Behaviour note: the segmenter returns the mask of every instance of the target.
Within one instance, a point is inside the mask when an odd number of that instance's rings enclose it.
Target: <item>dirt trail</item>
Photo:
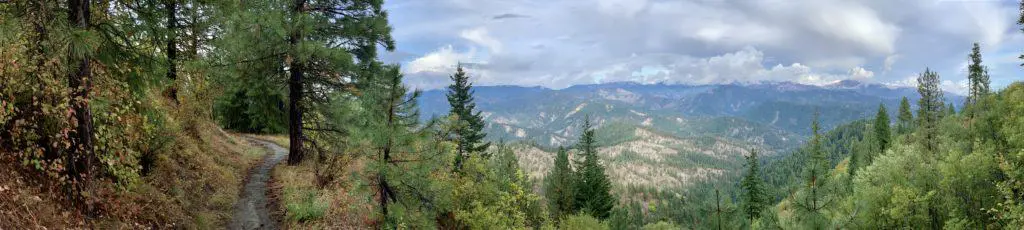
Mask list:
[[[287,156],[287,150],[278,145],[265,141],[248,138],[246,139],[264,146],[273,152],[264,158],[260,165],[250,171],[243,191],[235,206],[235,209],[232,220],[228,227],[231,229],[242,229],[246,230],[257,229],[277,229],[277,224],[273,219],[268,208],[269,201],[267,197],[268,185],[271,170]]]

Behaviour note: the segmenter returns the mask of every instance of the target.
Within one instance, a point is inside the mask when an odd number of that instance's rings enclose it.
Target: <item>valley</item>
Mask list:
[[[676,190],[701,182],[713,183],[734,179],[743,165],[743,156],[753,149],[769,159],[786,157],[807,140],[814,112],[819,111],[824,131],[860,119],[870,118],[879,104],[896,109],[901,98],[920,98],[915,89],[845,80],[820,86],[783,82],[692,86],[686,85],[615,83],[580,85],[558,90],[536,87],[502,86],[479,86],[474,88],[478,107],[487,124],[484,129],[490,141],[512,143],[523,169],[538,182],[549,169],[557,146],[571,147],[578,138],[580,122],[588,115],[596,125],[600,156],[609,164],[609,174],[620,188],[635,187]],[[446,114],[445,90],[426,91],[420,99],[422,120]],[[945,99],[947,103],[962,104],[964,97],[950,93]]]

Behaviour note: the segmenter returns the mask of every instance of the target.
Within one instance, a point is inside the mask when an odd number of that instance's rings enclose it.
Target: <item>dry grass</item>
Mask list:
[[[699,144],[696,140],[662,135],[639,127],[635,132],[638,139],[621,143],[615,145],[598,148],[598,153],[608,168],[607,172],[612,180],[618,185],[632,185],[657,188],[683,187],[724,175],[726,170],[714,168],[672,165],[667,159],[674,157],[683,151],[697,153],[720,159],[724,159],[750,154],[746,146],[731,143],[716,139],[712,145]],[[555,153],[542,150],[532,146],[519,145],[512,148],[519,159],[520,166],[532,179],[540,181],[549,172],[554,160]],[[620,161],[610,160],[618,157],[623,154],[630,154],[636,159],[629,161]],[[574,157],[574,151],[570,151],[570,158]]]
[[[43,228],[64,229],[82,229],[86,227],[82,217],[78,213],[65,209],[63,204],[59,201],[60,197],[53,196],[58,193],[42,190],[46,187],[37,186],[33,179],[24,176],[27,173],[16,167],[17,163],[13,162],[7,157],[3,157],[0,163],[0,171],[6,174],[0,177],[0,229],[39,229]]]
[[[340,167],[343,171],[338,173],[339,177],[321,189],[315,184],[316,180],[313,161],[308,160],[301,164],[293,166],[285,164],[278,165],[272,172],[275,189],[281,198],[278,212],[283,213],[283,226],[289,229],[371,229],[373,222],[372,215],[375,206],[371,203],[372,192],[356,178],[365,165],[360,160],[343,159]],[[255,136],[255,138],[271,141],[276,140],[287,142],[287,138],[279,136]]]
[[[256,139],[267,141],[274,143],[287,149],[289,146],[289,140],[288,136],[282,135],[271,135],[249,134],[242,134],[243,136]]]

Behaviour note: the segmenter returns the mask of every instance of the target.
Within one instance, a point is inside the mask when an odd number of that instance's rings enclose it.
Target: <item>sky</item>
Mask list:
[[[979,42],[995,88],[1000,88],[1022,78],[1019,55],[1024,52],[1024,36],[1016,22],[1019,12],[1017,2],[988,0],[889,0],[867,1],[830,0],[452,0],[391,0],[385,2],[397,47],[395,51],[380,54],[383,61],[401,64],[407,83],[415,88],[429,90],[446,86],[457,63],[463,63],[476,85],[504,85],[537,86],[558,89],[574,85],[627,81],[643,83],[687,84],[691,85],[783,81],[822,85],[846,79],[901,86],[916,86],[916,76],[927,68],[940,73],[943,89],[956,93],[965,93],[967,57],[973,42]]]

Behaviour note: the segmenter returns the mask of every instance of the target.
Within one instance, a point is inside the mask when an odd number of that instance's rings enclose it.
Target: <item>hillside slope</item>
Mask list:
[[[681,85],[618,83],[579,85],[557,90],[537,87],[497,86],[475,86],[477,102],[488,122],[487,132],[493,140],[529,140],[543,146],[556,146],[570,143],[578,132],[574,129],[585,115],[591,114],[599,127],[607,123],[614,122],[650,127],[682,137],[697,136],[720,136],[768,145],[780,150],[799,146],[799,140],[810,133],[807,127],[815,110],[821,112],[823,128],[827,130],[847,122],[871,116],[880,102],[890,108],[896,108],[900,98],[906,97],[914,101],[918,96],[914,89],[871,84],[847,80],[824,86],[804,85],[786,82],[770,82],[751,84],[701,85],[697,86]],[[420,100],[422,107],[421,115],[424,119],[448,113],[444,90],[425,91]],[[947,92],[947,102],[962,105],[963,97]]]
[[[753,146],[739,143],[721,138],[680,138],[665,134],[646,128],[635,128],[631,130],[617,130],[615,131],[632,133],[627,137],[623,137],[598,149],[599,155],[608,169],[607,173],[618,188],[635,187],[662,189],[682,189],[699,182],[719,179],[732,174],[742,165],[742,156],[748,155]],[[540,181],[551,169],[555,152],[524,144],[514,145],[513,150],[519,159],[520,166],[531,178]],[[600,136],[608,131],[597,130]]]

